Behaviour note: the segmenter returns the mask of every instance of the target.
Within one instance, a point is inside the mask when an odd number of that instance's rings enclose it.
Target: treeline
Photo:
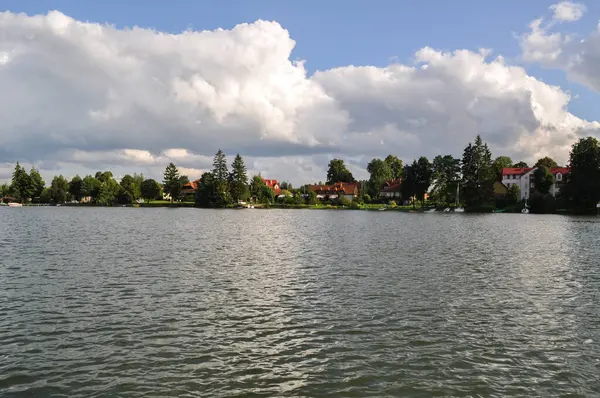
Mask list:
[[[264,180],[260,175],[256,175],[249,179],[246,167],[242,157],[237,153],[232,163],[230,172],[227,163],[226,156],[220,149],[216,154],[213,161],[213,170],[203,173],[199,181],[195,197],[195,202],[198,207],[226,207],[236,203],[250,200],[254,202],[268,205],[274,203],[276,199],[273,189],[265,184]],[[283,203],[296,205],[305,204],[316,204],[316,196],[315,192],[308,192],[306,196],[298,189],[293,189],[292,184],[283,181],[280,186]]]
[[[383,159],[375,158],[368,163],[369,180],[360,182],[362,189],[357,201],[362,203],[377,202],[390,199],[380,198],[380,192],[385,183],[401,179],[400,192],[404,202],[415,205],[418,200],[423,207],[427,193],[429,204],[441,208],[456,206],[464,207],[468,211],[491,211],[496,208],[505,208],[525,205],[520,201],[520,191],[518,185],[511,185],[506,195],[499,196],[494,193],[494,182],[502,180],[502,169],[511,167],[518,168],[528,168],[528,164],[522,161],[516,162],[506,156],[499,156],[494,159],[488,146],[479,136],[465,147],[461,158],[457,158],[450,154],[436,156],[432,161],[423,156],[406,165],[396,156],[390,155]],[[556,196],[551,195],[550,191],[555,182],[550,169],[560,167],[550,156],[539,159],[532,167],[538,167],[534,174],[534,187],[531,191],[530,202],[531,212],[550,213],[560,209],[565,209],[580,213],[594,211],[600,198],[600,146],[598,140],[592,137],[581,139],[573,145],[568,166],[572,171],[565,176],[563,187]],[[343,160],[333,159],[329,164],[326,184],[333,184],[339,182],[356,182]]]
[[[12,177],[11,185],[3,184],[0,188],[0,197],[15,199],[21,202],[30,201],[34,203],[63,203],[69,201],[81,201],[105,205],[133,203],[141,199],[152,200],[160,198],[162,189],[159,183],[152,179],[145,179],[142,174],[125,175],[120,182],[116,181],[110,171],[98,171],[94,176],[88,175],[83,178],[77,175],[69,181],[62,175],[54,177],[48,187],[36,168],[32,168],[29,173],[17,162]],[[182,178],[182,183],[185,183],[185,178]]]
[[[249,177],[242,157],[237,153],[232,163],[230,172],[225,154],[220,149],[213,159],[213,170],[203,173],[194,196],[185,199],[182,194],[184,185],[190,181],[187,176],[181,174],[172,162],[165,169],[162,185],[153,179],[146,179],[140,174],[126,175],[117,183],[110,171],[101,171],[83,178],[76,176],[69,181],[61,175],[54,177],[48,187],[35,167],[28,173],[20,164],[16,164],[11,183],[0,186],[0,196],[13,198],[21,202],[60,203],[72,200],[108,205],[120,203],[124,204],[161,199],[167,193],[172,201],[189,200],[201,207],[224,207],[246,200],[267,204],[274,203],[276,199],[273,190],[267,186],[260,175]],[[529,167],[524,161],[515,163],[507,156],[498,156],[494,160],[487,144],[479,136],[465,147],[461,159],[448,154],[436,156],[432,161],[423,156],[406,165],[396,156],[390,155],[383,159],[376,158],[368,163],[369,180],[360,181],[360,193],[355,203],[381,202],[380,193],[386,182],[401,180],[400,188],[402,200],[406,203],[425,205],[426,193],[430,204],[439,207],[458,205],[469,211],[490,211],[495,208],[519,205],[520,192],[517,185],[511,185],[507,194],[500,198],[494,193],[494,183],[501,180],[502,169],[508,167]],[[570,172],[565,177],[559,193],[555,196],[550,193],[555,181],[550,169],[559,165],[548,156],[535,162],[534,186],[529,199],[530,211],[540,213],[566,209],[579,213],[594,212],[600,199],[600,144],[595,137],[586,137],[573,144],[569,159]],[[293,205],[317,204],[317,195],[306,185],[295,190],[290,183],[281,182],[282,203]],[[341,159],[332,159],[329,164],[326,179],[328,185],[340,182],[357,182]],[[337,200],[338,204],[347,205],[341,195]]]

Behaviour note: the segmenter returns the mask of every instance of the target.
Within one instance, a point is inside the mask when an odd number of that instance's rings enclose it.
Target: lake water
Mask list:
[[[524,215],[413,214],[394,212],[284,210],[236,210],[98,208],[0,208],[0,396],[13,397],[193,397],[281,397],[594,396],[600,395],[600,218]]]

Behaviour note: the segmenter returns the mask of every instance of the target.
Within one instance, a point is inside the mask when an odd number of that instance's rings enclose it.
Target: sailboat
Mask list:
[[[456,201],[456,206],[454,210],[456,212],[464,212],[464,207],[463,209],[460,205],[459,198],[459,191],[460,183],[457,183]]]
[[[522,214],[528,214],[529,212],[529,207],[527,203],[527,197],[526,199],[525,205],[524,207],[521,211]]]

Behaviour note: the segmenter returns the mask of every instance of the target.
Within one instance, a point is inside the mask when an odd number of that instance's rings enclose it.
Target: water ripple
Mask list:
[[[558,396],[600,396],[600,314],[597,306],[599,289],[600,221],[596,218],[570,218],[553,216],[420,214],[324,211],[215,211],[191,209],[0,208],[0,396],[107,397],[200,397],[301,396],[305,397]]]

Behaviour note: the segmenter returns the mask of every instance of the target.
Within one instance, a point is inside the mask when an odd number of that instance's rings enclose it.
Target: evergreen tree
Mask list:
[[[32,196],[33,188],[31,178],[24,168],[17,162],[15,169],[12,176],[11,189],[12,194],[21,202],[25,202],[29,198]]]
[[[474,144],[469,143],[463,152],[462,167],[463,181],[462,179],[463,193],[462,198],[465,202],[467,210],[480,210],[489,208],[493,205],[494,199],[493,185],[494,181],[494,174],[492,166],[491,153],[488,147],[478,134]]]
[[[38,170],[34,167],[32,167],[30,171],[30,176],[32,189],[31,194],[33,198],[39,198],[41,195],[45,186],[45,182],[42,178]]]
[[[237,154],[232,164],[232,171],[230,177],[230,189],[232,200],[236,201],[243,200],[247,199],[249,194],[248,181],[247,171],[243,160],[241,156]]]
[[[214,205],[218,207],[223,207],[230,203],[229,185],[228,183],[229,175],[227,165],[226,157],[222,150],[219,149],[214,158],[212,176],[214,183],[215,197],[215,201]]]
[[[205,172],[201,176],[196,193],[195,202],[196,206],[203,207],[210,207],[214,206],[215,198],[215,187],[213,174],[209,172]]]
[[[166,168],[164,173],[163,182],[165,192],[171,196],[171,202],[179,199],[181,191],[182,185],[180,179],[180,175],[178,170],[174,163],[171,162]]]

